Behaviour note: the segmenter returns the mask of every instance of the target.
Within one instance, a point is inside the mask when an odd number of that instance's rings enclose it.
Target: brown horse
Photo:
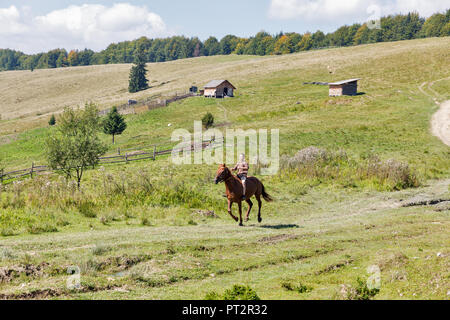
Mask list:
[[[237,222],[238,218],[232,214],[232,204],[237,202],[239,209],[239,225],[243,227],[242,214],[242,205],[243,187],[240,179],[231,173],[230,169],[224,164],[220,165],[216,175],[215,181],[216,185],[220,182],[225,182],[226,188],[226,193],[228,201],[228,212],[233,219]],[[262,207],[261,195],[266,201],[270,202],[274,200],[265,191],[264,185],[255,177],[248,177],[246,181],[246,201],[249,206],[246,216],[246,223],[249,219],[249,215],[253,205],[251,197],[255,196],[258,203],[258,222],[262,223],[261,212],[261,205]]]

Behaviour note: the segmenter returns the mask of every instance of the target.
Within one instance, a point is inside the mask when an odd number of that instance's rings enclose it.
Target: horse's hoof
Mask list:
[[[249,220],[249,218],[246,218],[244,221],[244,222],[248,222]]]
[[[240,223],[239,226],[242,227],[244,226],[243,223]]]
[[[261,223],[262,222],[262,218],[258,218],[258,222]]]

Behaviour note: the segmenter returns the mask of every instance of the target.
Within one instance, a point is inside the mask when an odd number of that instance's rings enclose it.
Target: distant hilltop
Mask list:
[[[30,55],[10,49],[0,49],[0,71],[11,70],[31,70],[35,69],[122,63],[133,63],[136,48],[143,46],[148,62],[161,62],[193,57],[236,54],[241,55],[278,55],[323,48],[348,46],[371,43],[405,40],[429,37],[439,37],[450,36],[450,8],[444,13],[437,13],[426,19],[421,17],[416,13],[400,14],[383,17],[380,21],[380,28],[369,28],[367,24],[356,23],[350,26],[345,25],[339,28],[334,32],[326,34],[319,30],[313,33],[298,34],[294,32],[271,35],[264,30],[249,38],[243,38],[232,35],[228,35],[219,40],[213,36],[202,42],[198,37],[190,38],[182,36],[177,36],[161,39],[151,39],[144,37],[131,41],[126,41],[109,45],[106,49],[99,52],[87,49],[83,50],[73,50],[69,52],[64,49],[55,49],[48,52]]]

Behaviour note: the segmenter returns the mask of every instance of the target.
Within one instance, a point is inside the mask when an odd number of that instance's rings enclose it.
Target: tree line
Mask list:
[[[241,55],[277,55],[322,48],[348,46],[371,43],[403,40],[432,37],[450,36],[450,8],[444,13],[437,13],[426,19],[420,17],[418,13],[399,14],[381,17],[381,29],[370,29],[367,24],[357,24],[341,26],[336,31],[326,34],[320,30],[313,33],[309,32],[302,34],[293,32],[289,33],[280,33],[273,35],[263,31],[250,38],[243,38],[232,35],[228,35],[219,40],[215,37],[210,37],[204,42],[197,37],[191,38],[181,36],[159,39],[150,39],[143,37],[136,40],[111,44],[104,50],[97,52],[88,49],[67,51],[63,49],[56,49],[43,53],[28,55],[18,51],[7,49],[0,49],[0,71],[7,70],[33,70],[39,68],[55,68],[71,66],[79,66],[121,63],[132,63],[135,59],[138,48],[143,48],[142,58],[147,62],[161,62],[193,57],[236,54]]]

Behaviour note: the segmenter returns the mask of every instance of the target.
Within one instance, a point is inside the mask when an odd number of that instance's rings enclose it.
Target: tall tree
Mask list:
[[[139,46],[135,56],[135,65],[131,69],[129,79],[129,93],[133,93],[144,90],[148,88],[148,81],[146,77],[147,70],[146,67],[146,61],[145,52],[142,46]]]
[[[115,142],[115,135],[119,135],[123,133],[123,132],[127,127],[127,125],[123,117],[118,112],[117,107],[113,107],[103,122],[103,132],[106,134],[112,135],[112,141],[113,145]]]
[[[105,153],[107,149],[105,145],[99,140],[97,133],[99,129],[99,120],[97,107],[93,104],[86,104],[85,109],[76,111],[67,107],[59,118],[59,125],[56,129],[56,132],[49,137],[46,142],[46,154],[48,163],[51,168],[65,174],[67,178],[71,178],[75,175],[78,188],[80,188],[81,181],[84,171],[89,167],[96,166],[99,162],[99,157]]]
[[[205,55],[210,56],[216,55],[220,54],[221,49],[219,41],[214,37],[210,37],[205,41],[204,46],[204,51]]]

